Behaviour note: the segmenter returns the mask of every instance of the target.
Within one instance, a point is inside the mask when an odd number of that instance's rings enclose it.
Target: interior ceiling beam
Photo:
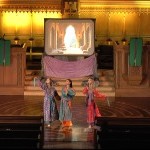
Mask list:
[[[60,10],[61,8],[61,0],[0,0],[0,10],[10,10],[14,9],[25,10],[29,9],[30,11],[31,9],[34,10],[42,9],[47,10]]]
[[[150,1],[148,0],[80,0],[80,6],[85,6],[83,5],[94,7],[92,6],[96,6],[111,7],[117,7],[115,6],[120,7],[146,7],[150,8]]]
[[[145,0],[0,0],[0,11],[5,10],[10,11],[8,10],[12,11],[13,9],[25,11],[28,10],[38,11],[42,10],[53,11],[59,11],[62,9],[63,5],[62,6],[63,1],[78,1],[80,9],[81,10],[87,8],[150,8],[150,2],[149,0],[143,1]]]

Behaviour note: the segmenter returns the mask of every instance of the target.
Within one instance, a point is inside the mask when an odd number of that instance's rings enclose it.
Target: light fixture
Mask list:
[[[29,40],[31,42],[35,39],[32,37],[30,37]]]
[[[123,45],[125,45],[127,41],[124,37],[121,41],[122,41]]]
[[[107,41],[108,45],[110,45],[112,41],[111,38],[109,38],[105,41]]]
[[[17,45],[20,39],[17,37],[15,37],[14,40],[16,45]]]

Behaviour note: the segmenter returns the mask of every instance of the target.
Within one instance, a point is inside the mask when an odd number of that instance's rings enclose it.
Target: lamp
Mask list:
[[[111,38],[109,38],[105,41],[107,41],[108,45],[110,45],[112,41]]]
[[[31,42],[35,39],[32,37],[30,37],[29,40]]]
[[[124,37],[121,41],[122,41],[123,45],[125,45],[127,41]]]
[[[19,40],[21,40],[17,37],[15,37],[14,40],[16,45],[17,45]]]

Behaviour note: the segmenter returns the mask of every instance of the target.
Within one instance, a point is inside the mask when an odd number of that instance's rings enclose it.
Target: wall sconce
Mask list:
[[[30,40],[29,41],[31,42],[35,39],[32,37],[28,39]]]
[[[107,40],[106,40],[108,45],[110,45],[112,41],[109,37]]]
[[[125,45],[127,41],[124,37],[122,40],[121,40],[123,45]]]
[[[15,37],[14,40],[16,45],[17,45],[20,39],[17,37]]]
[[[29,40],[32,48],[32,44],[34,39],[35,38],[31,37],[30,36]]]

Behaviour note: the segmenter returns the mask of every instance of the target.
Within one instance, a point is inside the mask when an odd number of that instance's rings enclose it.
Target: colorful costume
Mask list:
[[[97,117],[101,116],[101,115],[97,106],[94,100],[94,97],[100,98],[104,98],[105,100],[106,96],[103,94],[102,94],[94,88],[95,89],[89,89],[89,88],[87,85],[83,90],[83,94],[86,95],[86,99],[87,113],[87,122],[89,125],[93,125],[94,124],[94,120],[97,115]]]
[[[67,94],[66,93],[66,86],[62,88],[62,93],[60,106],[59,119],[62,123],[63,126],[72,126],[72,115],[71,100],[72,102],[74,95],[75,97],[75,91],[71,88],[69,88]]]
[[[44,119],[45,123],[49,124],[49,123],[59,119],[59,115],[55,99],[55,96],[59,95],[58,94],[56,90],[53,86],[48,87],[47,84],[40,79],[39,80],[39,84],[40,86],[43,90],[45,95],[44,98],[44,104],[43,108],[44,112]]]

